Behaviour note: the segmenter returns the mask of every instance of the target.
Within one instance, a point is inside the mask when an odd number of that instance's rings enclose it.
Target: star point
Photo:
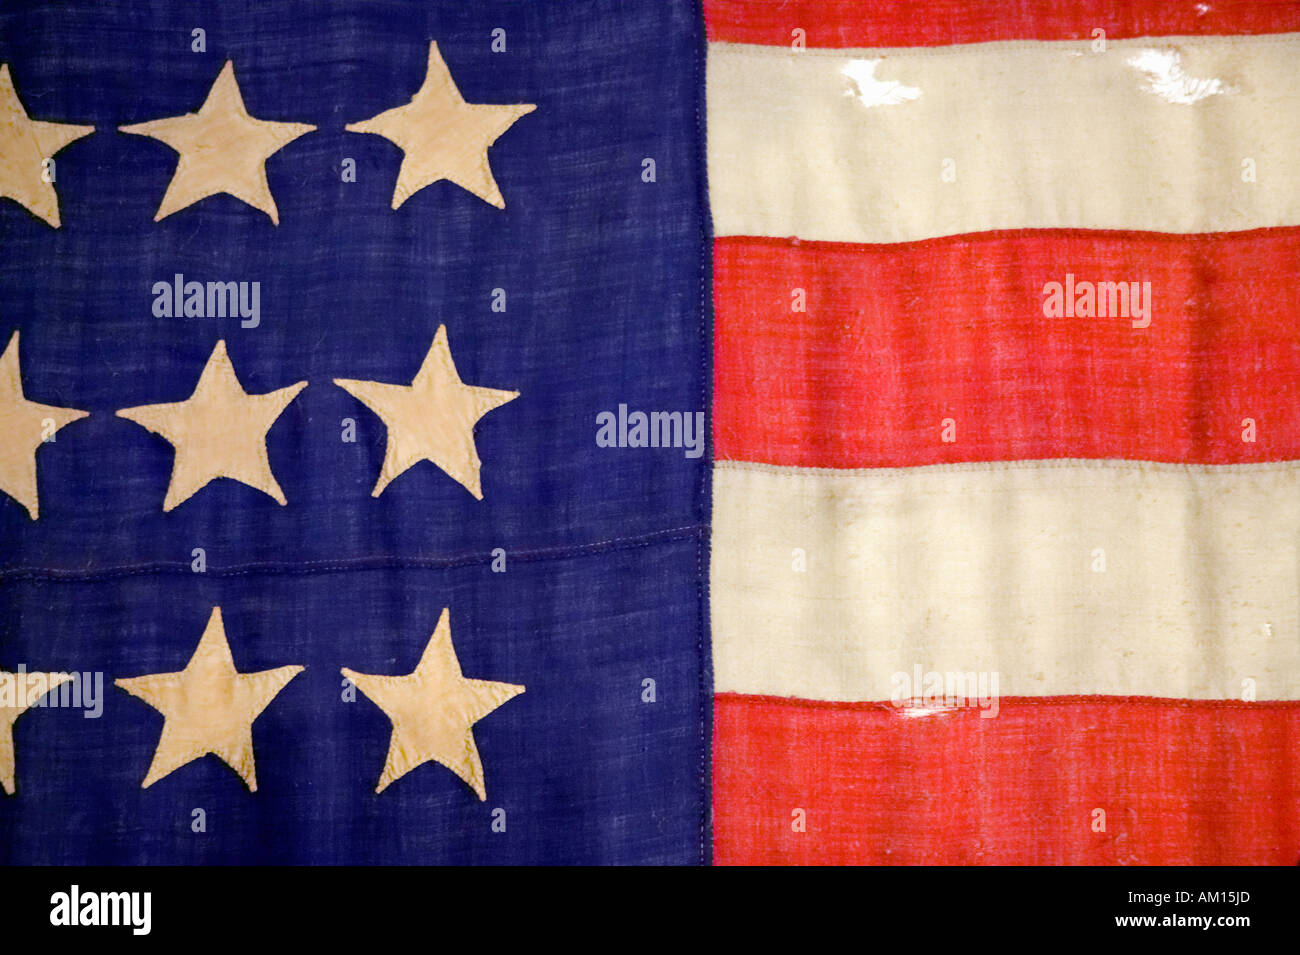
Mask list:
[[[252,738],[252,724],[291,679],[303,671],[303,666],[286,666],[250,673],[236,671],[219,607],[214,607],[200,641],[183,671],[117,679],[114,684],[162,713],[165,719],[159,743],[141,788],[147,788],[186,764],[209,754],[217,755],[241,777],[251,792],[257,792],[256,769]]]
[[[15,673],[0,671],[0,787],[10,796],[16,792],[16,764],[13,731],[14,724],[21,715],[38,701],[40,697],[73,679],[72,674],[49,672],[27,672]]]
[[[369,119],[346,125],[346,131],[383,136],[404,152],[391,204],[394,211],[419,190],[445,178],[501,210],[506,204],[491,171],[487,150],[521,117],[536,110],[535,104],[470,104],[463,99],[435,42],[430,43],[425,80],[408,104],[385,111]]]
[[[7,63],[0,66],[0,196],[12,199],[54,228],[60,228],[58,198],[52,178],[48,179],[45,162],[70,143],[93,132],[94,126],[58,123],[32,120],[18,97]]]
[[[429,460],[467,489],[477,499],[482,501],[481,464],[472,432],[482,416],[519,396],[519,392],[466,385],[461,381],[450,352],[445,326],[440,324],[428,353],[410,385],[334,378],[334,383],[358,399],[383,420],[388,430],[385,459],[371,496],[378,497],[394,479],[419,462]]]
[[[46,405],[27,400],[23,391],[19,357],[19,332],[15,330],[0,360],[0,491],[10,496],[27,510],[33,521],[39,517],[36,453],[60,429],[72,422],[88,416],[88,411]]]
[[[283,506],[287,501],[270,467],[265,436],[289,404],[308,384],[304,381],[257,396],[245,392],[236,375],[223,340],[218,342],[207,362],[192,395],[183,401],[133,407],[116,411],[117,416],[130,420],[169,441],[175,449],[173,469],[162,510],[169,512],[217,478],[227,477],[266,493]]]
[[[198,112],[118,127],[121,132],[151,137],[165,143],[179,154],[178,164],[153,220],[158,221],[205,198],[221,193],[232,195],[267,215],[278,226],[278,210],[267,180],[265,164],[270,157],[296,139],[317,128],[308,124],[255,119],[247,112],[235,75],[232,61],[226,62]]]
[[[473,789],[481,802],[487,799],[482,761],[472,732],[473,725],[526,689],[523,685],[464,678],[451,638],[448,609],[444,609],[414,671],[404,676],[361,674],[344,667],[340,672],[387,714],[393,726],[387,759],[375,790],[377,794],[408,773],[427,762],[436,762],[451,770]]]

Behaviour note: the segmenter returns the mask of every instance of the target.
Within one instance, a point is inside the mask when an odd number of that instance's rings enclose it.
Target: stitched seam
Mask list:
[[[208,567],[204,573],[194,576],[234,577],[258,574],[309,575],[354,570],[409,569],[446,569],[490,563],[493,557],[489,553],[460,555],[444,558],[418,558],[387,556],[364,557],[347,560],[293,561],[253,563],[220,568]],[[616,538],[585,544],[506,553],[512,561],[561,560],[618,550],[628,550],[676,541],[698,539],[707,529],[706,525],[694,524],[632,537]],[[92,581],[153,574],[176,573],[192,573],[189,561],[174,561],[83,570],[68,568],[23,567],[0,569],[0,583],[13,580]]]
[[[697,651],[699,670],[699,780],[700,806],[699,860],[701,865],[710,865],[713,856],[712,823],[712,696],[713,688],[709,566],[711,510],[711,485],[714,455],[712,402],[713,366],[712,273],[713,232],[708,187],[707,118],[706,114],[708,41],[702,0],[694,4],[694,25],[697,47],[694,66],[695,104],[696,167],[699,178],[697,199],[700,217],[699,321],[700,333],[701,405],[708,418],[705,463],[701,468],[698,499],[701,510],[701,529],[696,549],[697,616],[698,620]]]
[[[1000,697],[999,706],[1065,706],[1083,704],[1103,704],[1119,706],[1231,709],[1300,709],[1300,700],[1271,700],[1250,702],[1232,699],[1196,699],[1140,696],[1088,695],[1061,695],[1046,697]],[[740,703],[792,708],[819,709],[899,711],[908,707],[899,707],[890,701],[848,701],[822,700],[731,692],[717,692],[714,698],[719,702]],[[976,712],[973,707],[954,707],[951,712],[967,711]],[[940,712],[951,711],[946,708]]]
[[[711,55],[727,54],[753,58],[780,57],[791,60],[808,57],[825,58],[925,58],[955,56],[999,56],[1009,50],[1050,52],[1059,51],[1077,52],[1093,43],[1091,36],[1074,40],[1009,40],[954,44],[934,47],[810,47],[796,51],[785,45],[716,41],[709,42]],[[1257,46],[1265,47],[1300,43],[1300,31],[1271,34],[1236,35],[1161,35],[1145,37],[1106,38],[1107,48],[1136,49],[1187,47],[1233,48]],[[1101,59],[1108,54],[1092,54]]]
[[[894,242],[868,242],[769,236],[738,233],[715,236],[714,244],[743,248],[747,245],[774,246],[815,250],[874,253],[883,256],[894,255],[910,246],[919,248],[973,245],[1024,238],[1070,238],[1090,241],[1095,245],[1137,238],[1144,240],[1186,244],[1192,247],[1221,245],[1270,237],[1280,241],[1292,241],[1300,236],[1300,225],[1280,225],[1211,233],[1182,233],[1128,229],[1095,229],[1055,226],[992,229]]]
[[[970,473],[1009,471],[1080,470],[1111,471],[1128,471],[1193,475],[1290,473],[1300,477],[1300,461],[1210,464],[1114,459],[1059,458],[1014,461],[950,462],[911,466],[889,466],[846,468],[776,465],[759,462],[728,460],[715,460],[715,470],[763,473],[776,477],[796,479],[823,476],[849,477],[881,474],[886,471],[905,472],[915,475],[939,472]]]

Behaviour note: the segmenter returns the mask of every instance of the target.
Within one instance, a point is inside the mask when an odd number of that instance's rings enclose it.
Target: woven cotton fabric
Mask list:
[[[599,448],[596,415],[620,405],[694,413],[707,410],[706,255],[701,127],[702,19],[693,3],[11,3],[0,14],[0,54],[31,117],[97,128],[57,154],[58,230],[9,200],[0,205],[0,336],[20,331],[23,388],[29,400],[90,411],[38,451],[39,520],[8,498],[0,502],[0,667],[103,675],[102,713],[33,707],[15,721],[17,789],[0,804],[0,859],[7,863],[698,863],[708,857],[708,657],[701,564],[706,542],[708,459],[676,449]],[[304,666],[252,723],[257,792],[213,754],[201,757],[142,789],[165,719],[112,681],[183,670],[217,605],[238,672]],[[527,687],[473,726],[487,799],[442,765],[424,764],[376,794],[393,727],[382,709],[346,685],[340,669],[395,676],[413,672],[445,607],[463,677]],[[248,394],[308,382],[266,433],[267,459],[287,502],[225,477],[163,512],[176,449],[115,411],[188,399],[219,339]],[[174,148],[115,128],[198,111],[228,60],[251,117],[315,126],[264,163],[279,222],[233,195],[214,195],[153,221],[179,161]],[[333,379],[410,384],[442,325],[463,383],[519,393],[474,426],[482,501],[429,460],[415,465],[372,498],[389,439],[385,422]],[[486,152],[504,209],[445,179],[391,206],[403,153],[392,141],[343,128],[409,102],[425,80],[433,42],[465,102],[533,105]],[[248,328],[238,316],[158,316],[153,288],[182,281],[260,282],[260,323]],[[642,181],[643,159],[657,160],[657,181]]]

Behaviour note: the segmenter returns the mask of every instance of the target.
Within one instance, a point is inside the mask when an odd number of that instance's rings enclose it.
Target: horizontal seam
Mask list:
[[[948,462],[909,466],[886,465],[873,467],[843,468],[772,464],[739,460],[719,459],[714,462],[714,471],[747,471],[794,479],[821,476],[846,477],[876,475],[887,471],[904,472],[918,475],[926,472],[981,473],[1004,471],[1077,470],[1106,471],[1132,471],[1149,473],[1194,474],[1291,472],[1300,478],[1300,461],[1294,460],[1245,463],[1205,464],[1120,459],[1048,458],[1034,460],[971,462]]]
[[[1099,704],[1162,707],[1245,709],[1285,709],[1300,708],[1300,700],[1271,700],[1251,702],[1231,699],[1205,699],[1112,695],[1062,695],[1038,697],[999,697],[998,706],[1057,706],[1081,704]],[[722,691],[714,694],[716,701],[812,709],[869,710],[897,711],[906,710],[908,706],[898,706],[890,701],[836,701]],[[975,707],[944,707],[940,712],[974,711]]]
[[[415,569],[446,569],[490,563],[493,559],[491,551],[485,554],[465,554],[442,558],[418,558],[387,556],[373,556],[343,560],[253,563],[226,567],[209,567],[200,574],[191,570],[191,563],[186,561],[162,562],[82,570],[65,568],[33,567],[0,568],[0,583],[14,580],[93,581],[151,574],[185,573],[197,576],[232,577],[256,574],[306,575],[354,570]],[[615,538],[584,544],[519,551],[506,550],[507,557],[515,561],[560,560],[618,550],[625,550],[682,540],[695,540],[708,529],[706,524],[693,524],[633,537]]]
[[[772,245],[812,251],[838,251],[847,255],[856,252],[871,253],[887,256],[900,252],[899,246],[917,246],[922,247],[988,243],[1029,238],[1057,238],[1089,240],[1095,245],[1108,241],[1119,243],[1134,238],[1191,245],[1202,244],[1209,245],[1272,238],[1282,241],[1293,241],[1300,236],[1300,226],[1291,225],[1274,226],[1260,226],[1234,231],[1182,233],[1132,229],[1095,229],[1059,226],[1000,228],[889,242],[870,242],[846,240],[807,239],[794,236],[775,236],[738,233],[716,235],[714,239],[714,246]]]
[[[1003,40],[953,44],[935,47],[811,47],[795,49],[787,44],[767,44],[714,40],[709,41],[709,52],[711,56],[721,53],[750,57],[782,57],[792,61],[802,58],[884,58],[998,55],[1008,50],[1036,50],[1044,52],[1077,52],[1088,49],[1095,40],[1091,36],[1072,40]],[[1295,45],[1300,43],[1300,31],[1270,34],[1204,35],[1160,35],[1141,37],[1106,38],[1107,52],[1088,54],[1099,59],[1107,57],[1112,46],[1121,50],[1178,47],[1225,47]]]

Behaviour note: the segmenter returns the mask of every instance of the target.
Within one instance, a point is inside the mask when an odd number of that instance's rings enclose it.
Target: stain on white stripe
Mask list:
[[[931,48],[792,51],[782,47],[711,42],[708,55],[708,145],[711,200],[716,233],[862,242],[893,242],[996,229],[1061,227],[1189,233],[1300,225],[1300,33],[1238,37],[1164,37],[1109,41],[1104,52],[1093,52],[1091,43],[1019,41]],[[1254,181],[1241,173],[1249,159]]]

